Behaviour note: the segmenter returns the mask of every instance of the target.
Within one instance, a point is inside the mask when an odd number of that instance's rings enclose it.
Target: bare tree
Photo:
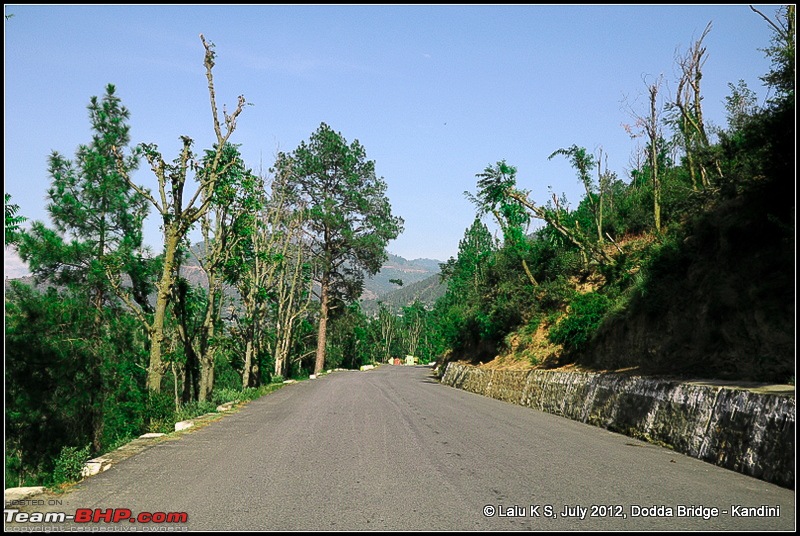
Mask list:
[[[616,174],[608,169],[608,156],[601,147],[598,151],[597,159],[598,183],[598,194],[597,213],[596,213],[598,233],[602,234],[605,206],[611,201],[606,198],[610,198],[611,185],[616,178]]]
[[[659,166],[660,155],[664,149],[664,141],[662,128],[661,109],[659,105],[658,97],[663,81],[663,75],[659,75],[657,79],[649,84],[645,81],[648,94],[648,115],[642,115],[629,106],[629,113],[636,122],[632,125],[626,124],[622,125],[632,138],[645,137],[647,141],[646,153],[654,199],[653,211],[656,231],[661,232],[661,180]]]
[[[162,358],[162,347],[165,339],[164,328],[168,304],[171,298],[176,280],[177,253],[189,230],[204,216],[211,206],[213,191],[219,177],[227,172],[228,165],[221,165],[223,151],[236,127],[236,122],[246,103],[244,97],[240,95],[236,109],[230,114],[223,110],[223,118],[221,122],[217,105],[212,71],[216,56],[213,43],[207,42],[201,33],[200,38],[205,50],[204,60],[216,143],[210,172],[194,175],[198,190],[190,197],[185,191],[186,184],[195,168],[194,155],[192,149],[193,139],[181,135],[183,146],[179,155],[173,163],[166,162],[155,144],[141,144],[144,154],[158,182],[158,197],[154,196],[149,190],[132,182],[124,167],[121,153],[117,155],[119,172],[133,189],[150,202],[161,216],[164,243],[162,271],[156,286],[157,292],[155,310],[152,321],[147,321],[141,311],[129,300],[125,300],[138,314],[150,335],[150,356],[146,382],[147,390],[160,393],[162,380],[166,368]],[[183,199],[188,196],[188,202]]]
[[[675,110],[673,121],[677,128],[686,154],[687,162],[694,189],[707,188],[711,185],[706,168],[699,153],[709,147],[709,140],[706,130],[702,108],[702,96],[701,89],[702,71],[706,58],[706,49],[702,42],[711,30],[710,21],[698,40],[696,40],[685,54],[676,56],[676,61],[680,74],[674,101],[668,107]],[[718,163],[716,167],[719,172]]]
[[[658,157],[662,140],[660,116],[660,110],[657,104],[658,93],[661,83],[661,78],[648,87],[649,96],[650,112],[648,119],[644,124],[645,131],[649,140],[649,162],[653,188],[655,228],[657,232],[661,232],[661,179],[659,175],[659,166]]]
[[[276,376],[285,376],[292,346],[294,342],[297,323],[309,310],[312,302],[314,277],[311,273],[310,246],[304,238],[303,227],[305,223],[305,211],[298,206],[288,217],[285,223],[287,246],[281,272],[276,281],[275,304],[275,338],[273,350],[274,362],[274,372]]]

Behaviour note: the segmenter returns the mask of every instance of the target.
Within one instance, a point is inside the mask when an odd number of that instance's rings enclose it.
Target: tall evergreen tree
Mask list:
[[[49,170],[52,180],[48,195],[49,203],[47,208],[56,229],[50,229],[41,221],[34,222],[30,231],[21,234],[19,252],[37,278],[68,287],[94,308],[93,332],[85,335],[96,340],[103,340],[107,334],[108,324],[103,321],[104,309],[113,302],[113,292],[121,272],[129,274],[134,297],[142,307],[146,307],[147,284],[142,251],[142,223],[147,213],[147,206],[126,183],[124,176],[137,168],[137,155],[135,151],[120,157],[130,141],[128,121],[130,114],[116,95],[114,86],[109,84],[103,98],[92,97],[88,107],[93,133],[91,142],[78,148],[74,163],[55,151],[49,157]],[[102,373],[106,356],[98,347],[89,345],[84,373],[89,379],[86,385],[94,451],[100,450],[103,431],[103,408],[108,388]]]
[[[366,152],[357,140],[348,144],[341,134],[323,122],[307,143],[303,141],[291,155],[282,153],[277,156],[276,169],[289,174],[292,191],[308,209],[307,231],[312,238],[314,255],[317,262],[320,308],[315,374],[324,368],[327,324],[330,311],[336,300],[351,301],[360,295],[363,285],[364,274],[375,275],[387,257],[386,244],[402,232],[403,219],[392,215],[389,200],[385,195],[386,185],[385,180],[375,175],[375,163],[366,159]]]
[[[136,298],[142,306],[146,306],[146,270],[139,266],[142,262],[142,223],[148,212],[145,202],[126,183],[124,176],[137,168],[139,159],[135,150],[120,158],[130,141],[128,121],[130,114],[115,93],[115,87],[109,83],[103,98],[92,97],[88,108],[93,134],[90,144],[79,146],[73,162],[55,151],[49,156],[49,171],[52,181],[48,194],[49,203],[47,208],[56,230],[50,229],[41,221],[34,222],[30,231],[22,235],[19,252],[38,278],[85,290],[93,305],[98,309],[108,302],[112,292],[111,272],[127,272],[132,281]]]
[[[465,235],[459,243],[459,250],[456,258],[452,258],[446,263],[441,264],[441,277],[447,284],[448,293],[458,296],[461,301],[472,302],[479,293],[484,282],[489,260],[496,249],[494,241],[487,227],[477,216],[471,226],[465,231]]]

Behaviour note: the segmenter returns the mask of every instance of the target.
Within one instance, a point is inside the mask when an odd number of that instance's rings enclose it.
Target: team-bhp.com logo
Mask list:
[[[185,512],[144,512],[134,515],[130,509],[121,508],[119,509],[77,509],[74,515],[63,512],[21,512],[17,509],[4,509],[5,522],[14,523],[63,523],[67,522],[82,523],[119,523],[123,522],[136,523],[186,523],[189,515]]]

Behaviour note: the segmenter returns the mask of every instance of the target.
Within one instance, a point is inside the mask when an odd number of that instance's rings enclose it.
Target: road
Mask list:
[[[795,525],[794,492],[642,442],[581,423],[447,387],[436,382],[427,367],[384,367],[365,372],[339,372],[285,387],[204,428],[161,443],[89,479],[55,501],[63,505],[25,508],[27,512],[127,509],[134,515],[145,512],[186,513],[188,522],[176,525],[117,522],[118,530],[330,530],[468,530],[793,530]],[[778,517],[739,517],[743,508],[764,506],[779,507]],[[591,514],[621,514],[617,517],[591,517]],[[696,507],[686,513],[678,507]]]

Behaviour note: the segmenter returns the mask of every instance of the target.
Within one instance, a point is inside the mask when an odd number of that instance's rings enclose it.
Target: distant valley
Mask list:
[[[428,306],[432,306],[436,299],[444,294],[445,287],[440,283],[439,276],[441,261],[433,259],[420,259],[408,260],[397,255],[390,254],[381,269],[375,276],[365,278],[361,304],[367,314],[377,314],[379,301],[384,303],[395,312],[417,300]],[[6,281],[17,279],[32,285],[33,280],[26,266],[12,248],[6,248],[4,258]],[[191,259],[182,268],[183,275],[193,284],[206,285],[205,277],[195,260]],[[402,285],[398,285],[397,281],[402,281]]]

